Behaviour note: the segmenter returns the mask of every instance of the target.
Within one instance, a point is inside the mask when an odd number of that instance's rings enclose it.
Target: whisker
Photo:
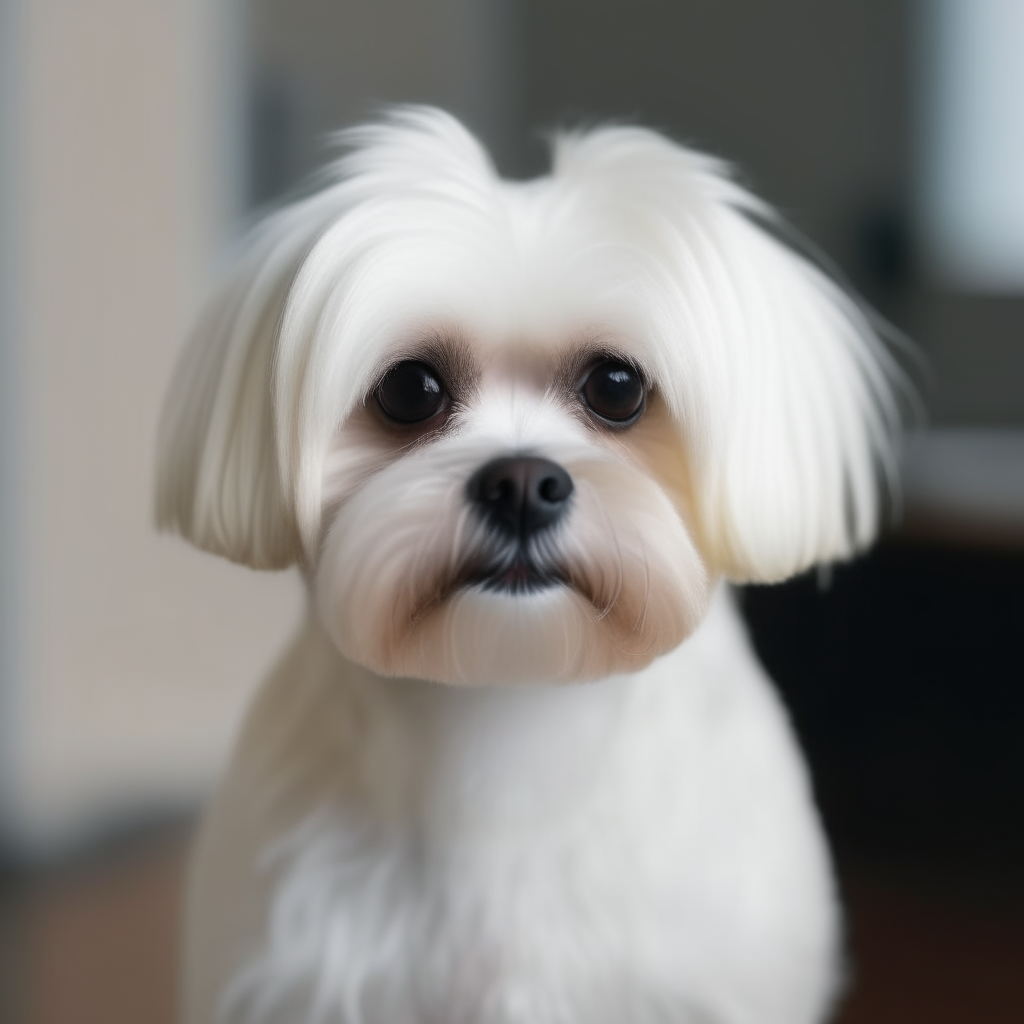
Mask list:
[[[637,620],[633,628],[634,633],[642,633],[646,620],[649,604],[651,584],[651,578],[650,565],[646,549],[645,547],[641,546],[643,557],[642,562],[644,573],[644,581],[643,600]]]
[[[603,620],[612,610],[621,595],[623,584],[624,573],[621,547],[616,530],[609,514],[603,503],[599,501],[594,502],[601,515],[602,521],[612,542],[615,554],[614,564],[616,568],[616,575],[614,588],[609,601],[605,602],[603,607],[594,606],[598,612],[598,621]],[[590,493],[592,497],[595,493],[595,489],[589,481],[584,480],[580,482]]]

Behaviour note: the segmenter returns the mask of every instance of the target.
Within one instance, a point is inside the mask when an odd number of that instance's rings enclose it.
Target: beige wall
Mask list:
[[[151,524],[152,453],[156,420],[164,385],[231,215],[236,156],[229,8],[200,0],[23,0],[20,6],[16,175],[5,184],[18,194],[19,368],[20,467],[2,482],[15,505],[22,576],[14,611],[21,643],[18,670],[6,679],[4,762],[9,795],[7,822],[21,840],[46,845],[127,813],[157,810],[196,800],[221,762],[245,696],[294,626],[301,606],[297,579],[249,572],[195,552],[175,538],[157,536]]]

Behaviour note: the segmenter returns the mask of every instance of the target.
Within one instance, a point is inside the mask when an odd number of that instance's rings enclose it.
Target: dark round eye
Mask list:
[[[619,423],[630,421],[638,415],[644,404],[644,385],[637,371],[626,363],[610,360],[601,363],[593,368],[582,385],[581,394],[589,409],[604,420]]]
[[[448,396],[437,374],[426,364],[416,361],[404,361],[392,368],[376,390],[376,397],[380,408],[390,419],[403,424],[421,423],[434,417],[444,409]]]

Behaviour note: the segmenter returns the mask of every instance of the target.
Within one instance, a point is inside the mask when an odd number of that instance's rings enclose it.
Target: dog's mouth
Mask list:
[[[496,564],[486,565],[472,574],[469,581],[473,584],[481,585],[488,590],[518,595],[523,595],[566,584],[566,576],[557,569],[539,567],[527,552],[520,550],[509,560]]]
[[[558,567],[540,567],[527,551],[519,549],[506,558],[464,562],[460,568],[431,594],[410,616],[411,625],[415,624],[461,589],[469,587],[481,587],[487,591],[521,596],[533,594],[558,586],[572,586],[569,574]]]

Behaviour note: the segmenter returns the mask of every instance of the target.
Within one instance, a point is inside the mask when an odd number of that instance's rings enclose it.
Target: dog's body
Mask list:
[[[825,849],[802,765],[774,691],[750,651],[728,593],[721,591],[696,636],[640,673],[574,687],[463,690],[381,677],[346,662],[312,626],[275,674],[253,711],[232,770],[205,823],[193,864],[188,920],[188,1020],[224,1020],[416,1022],[494,1022],[615,1024],[745,1022],[793,1024],[821,1019],[838,982],[838,912]]]
[[[187,930],[185,1011],[189,1024],[813,1024],[823,1019],[839,984],[838,906],[808,783],[783,711],[749,648],[723,578],[772,580],[852,552],[872,538],[877,519],[877,466],[890,466],[896,422],[883,352],[858,308],[818,271],[751,223],[769,212],[727,179],[721,167],[642,129],[606,129],[560,142],[553,176],[518,185],[498,180],[478,145],[457,123],[436,111],[408,110],[354,137],[356,148],[320,194],[282,210],[259,229],[184,360],[165,414],[159,516],[203,547],[261,568],[300,564],[312,596],[307,626],[256,702],[229,774],[204,824],[191,871]]]

